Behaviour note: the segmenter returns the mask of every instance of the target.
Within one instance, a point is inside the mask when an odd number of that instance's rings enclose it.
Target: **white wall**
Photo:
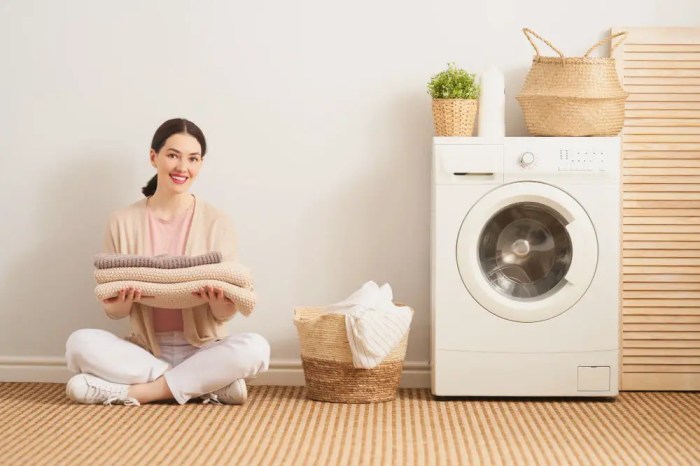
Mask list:
[[[614,26],[699,26],[700,3],[694,0],[565,2],[552,0],[520,2],[514,0],[405,2],[401,0],[337,2],[306,0],[295,2],[166,1],[68,2],[6,0],[0,3],[0,157],[2,161],[0,253],[0,378],[48,378],[47,366],[60,367],[65,338],[75,329],[92,326],[123,333],[127,323],[107,320],[93,296],[92,257],[100,248],[104,223],[110,211],[139,199],[141,187],[153,173],[146,157],[153,131],[163,120],[181,115],[201,125],[211,147],[194,192],[228,212],[238,225],[241,261],[255,269],[260,304],[250,319],[235,318],[231,326],[234,331],[259,331],[273,343],[273,368],[294,368],[299,357],[292,317],[292,307],[333,302],[355,290],[365,279],[391,283],[397,299],[413,306],[416,312],[407,357],[410,366],[425,375],[429,353],[429,167],[432,122],[425,82],[450,61],[478,74],[490,62],[505,71],[507,87],[507,134],[526,134],[516,99],[533,54],[520,29],[528,25],[570,55],[581,54]]]

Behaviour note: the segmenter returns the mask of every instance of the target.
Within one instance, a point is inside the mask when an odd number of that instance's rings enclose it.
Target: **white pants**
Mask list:
[[[181,332],[165,332],[156,334],[161,350],[160,360],[141,347],[100,329],[81,329],[72,333],[66,343],[66,359],[68,368],[75,373],[89,373],[111,382],[131,385],[151,382],[163,375],[177,403],[184,404],[190,399],[215,391],[238,379],[250,378],[269,369],[270,346],[262,336],[254,333],[235,334],[218,341],[212,341],[199,348],[189,344]]]

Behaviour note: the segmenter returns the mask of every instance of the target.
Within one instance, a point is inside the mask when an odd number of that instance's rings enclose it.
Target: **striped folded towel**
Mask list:
[[[360,289],[344,300],[326,307],[326,309],[332,312],[345,314],[347,336],[353,359],[353,367],[370,369],[379,365],[393,349],[397,347],[409,330],[413,312],[409,307],[400,307],[393,304],[393,294],[389,284],[385,284],[380,288],[374,281],[368,281]]]
[[[192,292],[197,291],[201,288],[207,286],[220,287],[226,297],[236,304],[237,310],[246,316],[250,314],[256,305],[256,296],[252,290],[218,280],[196,280],[178,283],[157,283],[128,280],[98,284],[95,290],[96,296],[100,301],[117,296],[121,289],[132,287],[140,289],[143,297],[137,301],[148,306],[175,309],[194,307],[207,303],[202,298],[192,295]]]
[[[139,255],[102,253],[95,256],[94,264],[97,269],[107,269],[125,267],[144,267],[162,269],[171,269],[184,268],[210,264],[214,264],[222,262],[222,252],[211,252],[196,256],[181,256],[161,255],[152,257]]]
[[[180,283],[201,280],[218,280],[245,288],[253,288],[253,279],[248,268],[236,262],[223,262],[216,264],[210,264],[174,269],[163,269],[148,267],[126,267],[103,269],[95,269],[94,274],[95,279],[98,284],[120,281],[133,281],[157,283]]]

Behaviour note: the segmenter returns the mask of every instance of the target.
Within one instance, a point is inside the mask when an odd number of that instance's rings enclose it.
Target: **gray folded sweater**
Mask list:
[[[222,263],[222,253],[216,251],[196,256],[181,256],[161,255],[152,257],[148,257],[140,255],[120,254],[102,253],[95,256],[94,264],[97,269],[105,269],[127,267],[144,267],[164,269],[172,269],[192,267],[203,265]]]

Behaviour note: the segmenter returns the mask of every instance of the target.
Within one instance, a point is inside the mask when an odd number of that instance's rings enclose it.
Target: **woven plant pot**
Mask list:
[[[474,130],[474,126],[477,109],[477,99],[432,99],[432,109],[435,131],[435,136],[472,136]]]
[[[601,45],[618,37],[619,41],[611,46],[611,53],[626,38],[627,32],[618,33],[600,41],[589,49],[583,57],[566,57],[550,43],[529,29],[522,29],[536,53],[531,69],[520,94],[516,98],[521,106],[529,133],[535,136],[613,136],[619,134],[624,122],[624,104],[628,94],[622,88],[615,67],[615,60],[611,58],[590,58],[590,53]],[[557,53],[560,57],[542,57],[531,36],[538,38],[544,42]]]
[[[408,336],[408,331],[397,347],[384,359],[380,365],[372,369],[354,368],[352,360],[352,355],[346,334],[345,314],[327,313],[323,308],[305,307],[297,307],[295,311],[294,321],[300,342],[307,397],[313,400],[344,403],[365,403],[390,401],[395,399],[402,371]]]

